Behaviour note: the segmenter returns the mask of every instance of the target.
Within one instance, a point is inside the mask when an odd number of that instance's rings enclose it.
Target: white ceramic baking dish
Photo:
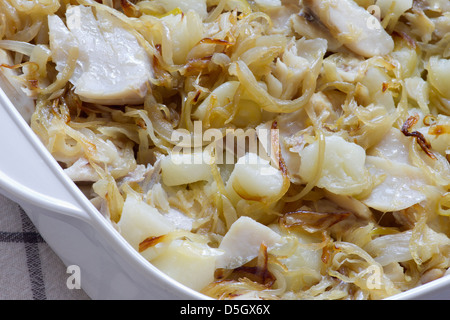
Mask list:
[[[6,81],[5,77],[0,71],[0,192],[22,206],[45,240],[67,266],[76,265],[80,267],[81,286],[92,299],[208,299],[207,297],[176,282],[154,267],[130,246],[96,209],[63,171],[30,128],[28,122],[34,103],[18,91]],[[392,299],[450,299],[450,275],[391,298]]]

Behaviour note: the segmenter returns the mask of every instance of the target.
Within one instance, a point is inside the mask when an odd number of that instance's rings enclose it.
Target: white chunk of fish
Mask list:
[[[305,0],[304,3],[321,22],[329,29],[333,36],[346,46],[350,50],[364,57],[370,57],[389,54],[394,49],[394,42],[390,35],[384,30],[379,21],[366,10],[351,0]]]
[[[149,237],[156,237],[164,235],[176,229],[175,228],[171,221],[162,215],[156,208],[133,196],[128,196],[124,204],[120,220],[117,224],[121,234],[134,249],[138,250],[140,243]]]
[[[218,249],[221,250],[225,253],[218,257],[216,263],[216,268],[220,268],[233,269],[243,265],[258,256],[261,244],[263,244],[270,250],[280,243],[282,239],[281,235],[272,230],[268,227],[246,216],[242,216],[234,222],[224,237]]]
[[[83,101],[108,105],[131,104],[138,104],[142,103],[149,86],[149,80],[152,74],[152,66],[151,59],[133,34],[122,26],[118,20],[108,13],[98,9],[95,16],[90,7],[80,6],[70,6],[66,13],[67,27],[57,15],[48,16],[50,43],[50,48],[52,52],[52,59],[56,65],[56,70],[61,72],[66,65],[70,49],[78,46],[79,54],[76,66],[70,81],[75,86],[75,91]]]
[[[370,169],[370,171],[374,176],[384,177],[384,180],[374,188],[369,196],[361,201],[368,206],[382,212],[386,212],[402,210],[426,200],[426,191],[429,186],[428,182],[422,171],[418,168],[410,165],[404,164],[379,157],[368,156],[366,162]]]
[[[402,210],[426,200],[427,189],[433,188],[429,180],[420,168],[413,165],[409,159],[409,147],[410,140],[401,133],[398,129],[392,128],[379,144],[369,151],[366,160],[366,164],[372,174],[384,178],[373,189],[370,195],[366,198],[360,200],[367,206],[383,212]]]

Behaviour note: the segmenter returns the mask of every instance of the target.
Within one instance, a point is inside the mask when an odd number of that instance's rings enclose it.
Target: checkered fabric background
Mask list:
[[[66,285],[67,280],[70,275],[61,261],[43,239],[21,207],[14,202],[0,195],[0,300],[84,300],[89,298],[82,289],[69,289]]]

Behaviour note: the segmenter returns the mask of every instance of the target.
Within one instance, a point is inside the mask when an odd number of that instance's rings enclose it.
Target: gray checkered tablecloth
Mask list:
[[[85,300],[89,298],[82,289],[69,289],[66,284],[70,275],[61,261],[43,239],[21,207],[14,202],[0,195],[0,300]]]

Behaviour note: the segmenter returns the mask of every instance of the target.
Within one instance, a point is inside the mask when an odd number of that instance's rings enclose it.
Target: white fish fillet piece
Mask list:
[[[152,74],[152,68],[151,59],[133,34],[120,25],[118,21],[108,13],[100,10],[96,11],[96,17],[91,8],[83,6],[70,6],[66,13],[67,27],[57,15],[48,16],[50,43],[52,54],[52,59],[56,64],[56,69],[60,72],[64,69],[70,48],[79,47],[79,55],[76,67],[70,81],[75,87],[75,91],[83,101],[109,105],[130,104],[137,104],[142,103],[149,86],[149,80]]]
[[[359,55],[366,57],[372,57],[378,55],[387,55],[394,49],[394,43],[392,38],[383,28],[377,19],[372,16],[368,11],[358,5],[355,1],[349,0],[305,0],[304,2],[320,20],[323,24],[327,26],[331,33],[348,48]]]
[[[261,244],[266,245],[269,250],[273,248],[281,242],[282,238],[279,234],[272,230],[268,227],[246,216],[242,216],[234,222],[220,244],[219,249],[224,251],[224,254],[218,257],[216,263],[216,268],[220,268],[233,269],[239,267],[258,256],[259,251]]]
[[[412,165],[409,159],[408,140],[398,129],[392,128],[391,130],[380,143],[369,152],[366,158],[366,164],[373,175],[377,176],[384,177],[383,181],[374,188],[369,196],[361,201],[368,206],[383,212],[402,210],[426,200],[427,189],[432,188],[426,176],[421,169]]]

